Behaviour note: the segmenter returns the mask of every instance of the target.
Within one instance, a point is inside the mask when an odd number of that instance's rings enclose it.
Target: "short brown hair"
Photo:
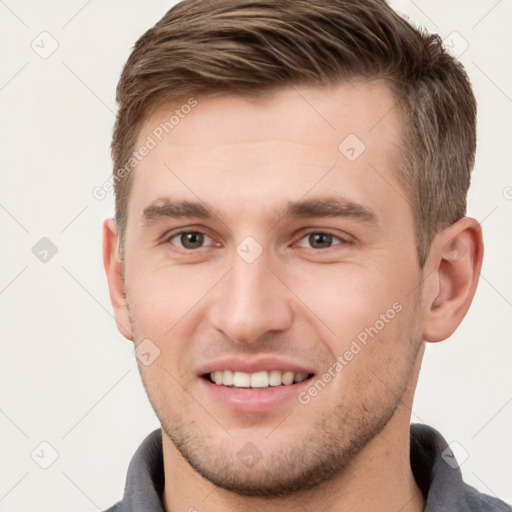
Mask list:
[[[423,266],[433,238],[438,231],[455,222],[465,215],[467,194],[476,148],[476,103],[470,83],[462,65],[446,52],[438,35],[431,35],[413,27],[382,0],[185,0],[168,11],[161,20],[138,40],[124,68],[117,89],[118,113],[112,141],[116,210],[121,256],[123,252],[131,172],[120,179],[115,169],[126,168],[142,125],[156,107],[168,102],[186,101],[189,97],[214,94],[227,94],[257,97],[291,85],[327,85],[354,78],[388,80],[403,120],[402,155],[397,173],[411,203],[415,219],[419,264]]]

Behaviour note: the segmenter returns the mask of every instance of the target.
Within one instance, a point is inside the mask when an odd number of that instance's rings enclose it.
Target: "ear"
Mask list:
[[[103,224],[103,258],[109,289],[110,297],[114,312],[117,328],[124,337],[130,340],[133,339],[130,327],[130,321],[126,298],[124,277],[119,256],[118,246],[117,227],[115,219],[106,219]]]
[[[456,329],[466,314],[473,299],[480,274],[483,255],[483,243],[481,226],[475,219],[464,217],[441,232],[434,239],[425,268],[424,309],[423,340],[431,342],[442,341],[450,336]]]

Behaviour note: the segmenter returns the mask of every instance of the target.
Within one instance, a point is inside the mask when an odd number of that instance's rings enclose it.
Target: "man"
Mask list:
[[[466,486],[445,440],[431,427],[410,424],[411,406],[425,343],[444,340],[452,334],[466,314],[475,292],[483,255],[481,226],[464,214],[475,150],[475,100],[464,69],[444,51],[438,37],[418,32],[380,0],[253,1],[233,0],[187,0],[172,9],[138,41],[121,75],[117,93],[119,111],[112,144],[117,217],[104,223],[104,261],[119,332],[134,343],[143,382],[162,428],[146,438],[130,464],[124,499],[110,510],[163,511],[307,510],[426,511],[511,510],[506,504]]]

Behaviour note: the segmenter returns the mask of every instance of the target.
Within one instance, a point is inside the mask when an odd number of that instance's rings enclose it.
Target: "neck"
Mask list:
[[[297,507],[304,510],[320,509],[329,512],[336,512],[342,510],[392,512],[421,512],[424,506],[424,498],[414,479],[410,465],[409,428],[410,410],[407,405],[401,404],[393,417],[379,435],[371,440],[343,473],[313,489],[278,498],[241,496],[213,485],[193,470],[176,449],[168,437],[163,432],[163,444],[165,475],[165,486],[163,500],[166,512],[186,510],[192,512],[206,509],[212,512],[228,512],[242,510],[263,512],[289,511]]]

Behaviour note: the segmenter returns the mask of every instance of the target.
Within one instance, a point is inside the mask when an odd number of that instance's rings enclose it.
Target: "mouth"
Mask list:
[[[277,370],[265,371],[259,371],[251,373],[242,371],[224,370],[219,370],[202,375],[202,377],[211,383],[221,386],[232,388],[251,389],[260,389],[283,386],[292,386],[303,382],[312,378],[315,374],[304,372],[283,371]]]
[[[308,387],[316,373],[313,369],[293,360],[271,355],[261,355],[250,359],[234,356],[227,356],[205,364],[199,368],[197,374],[201,390],[220,407],[236,412],[255,413],[286,410],[292,407],[300,392]]]

